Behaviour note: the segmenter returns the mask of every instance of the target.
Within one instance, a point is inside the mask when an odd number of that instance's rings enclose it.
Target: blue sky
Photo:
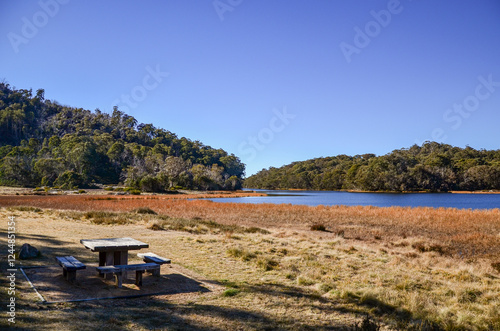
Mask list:
[[[247,166],[247,176],[267,167],[323,156],[371,153],[380,155],[427,140],[433,140],[464,147],[500,149],[500,2],[494,0],[472,1],[432,0],[370,1],[300,0],[108,1],[42,0],[38,1],[0,1],[0,77],[16,88],[45,89],[45,97],[72,106],[111,112],[114,105],[134,116],[140,122],[149,123],[216,148],[222,148],[239,156]]]

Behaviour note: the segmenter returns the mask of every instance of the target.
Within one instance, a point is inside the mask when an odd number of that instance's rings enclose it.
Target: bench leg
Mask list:
[[[66,280],[67,278],[67,271],[64,267],[63,269],[63,276]]]
[[[158,277],[160,276],[160,265],[158,265],[158,267],[154,269],[152,269],[152,275]]]
[[[136,279],[135,284],[138,286],[142,286],[142,282],[144,270],[136,270]]]
[[[116,272],[115,274],[114,272],[115,279],[115,283],[118,288],[121,288],[122,286],[122,272]]]
[[[75,282],[76,278],[76,270],[69,270],[71,271],[67,271],[67,275],[66,277],[67,281],[71,283]]]

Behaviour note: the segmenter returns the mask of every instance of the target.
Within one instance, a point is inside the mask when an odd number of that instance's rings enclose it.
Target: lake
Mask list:
[[[330,191],[296,191],[274,190],[253,190],[269,194],[269,196],[259,197],[225,198],[208,199],[215,202],[252,203],[256,204],[265,203],[303,205],[315,206],[320,205],[339,205],[356,206],[354,205],[385,207],[395,206],[416,207],[420,207],[424,206],[437,208],[442,207],[448,208],[469,209],[487,209],[500,208],[500,194],[474,194],[462,193],[458,194],[450,193],[361,193]]]

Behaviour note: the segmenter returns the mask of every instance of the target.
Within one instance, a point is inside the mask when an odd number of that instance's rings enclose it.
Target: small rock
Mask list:
[[[29,259],[38,257],[40,254],[39,250],[34,247],[26,243],[22,245],[20,250],[19,253],[19,259]]]

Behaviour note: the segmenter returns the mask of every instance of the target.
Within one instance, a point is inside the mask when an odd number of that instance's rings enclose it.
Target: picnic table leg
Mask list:
[[[115,251],[114,254],[115,265],[127,265],[128,263],[128,251]]]
[[[128,251],[115,251],[114,254],[114,264],[117,265],[127,265],[128,263]],[[127,271],[123,271],[123,278],[125,279],[129,278],[127,276]]]
[[[105,266],[106,264],[106,252],[99,252],[99,266]],[[99,273],[99,276],[103,278],[105,277],[105,275],[101,273]]]
[[[106,264],[106,252],[99,252],[99,266],[105,266]]]
[[[114,252],[104,252],[105,254],[105,265],[109,266],[110,265],[114,265]],[[104,274],[104,278],[106,279],[110,279],[113,277],[112,274]]]

